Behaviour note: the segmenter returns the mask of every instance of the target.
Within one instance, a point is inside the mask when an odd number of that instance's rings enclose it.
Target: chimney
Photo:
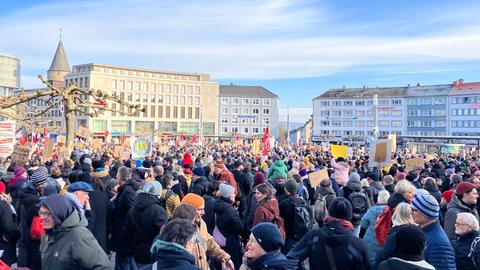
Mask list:
[[[345,84],[344,86],[343,84],[343,90],[347,89],[346,88]]]
[[[464,83],[464,80],[463,79],[459,79],[458,82],[460,85]]]
[[[367,87],[365,84],[363,87],[364,90],[368,88]]]
[[[410,87],[410,84],[407,84],[407,87]]]
[[[419,82],[418,81],[416,85],[417,87],[421,86]]]
[[[458,86],[458,82],[456,79],[454,82],[453,80],[453,85],[454,87]]]
[[[235,84],[231,83],[230,82],[230,86],[233,86]]]

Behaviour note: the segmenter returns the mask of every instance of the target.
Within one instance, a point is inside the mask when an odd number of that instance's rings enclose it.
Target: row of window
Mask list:
[[[466,120],[462,121],[451,121],[451,124],[452,128],[480,128],[480,120]]]
[[[79,78],[69,79],[65,80],[65,86],[69,86],[67,85],[71,82],[73,82],[80,88],[89,88],[89,78],[87,77],[83,77],[85,78]]]
[[[162,73],[148,72],[138,71],[122,69],[110,68],[103,68],[98,71],[109,74],[116,74],[134,76],[152,78],[163,78],[167,79],[186,80],[190,80],[195,81],[200,79],[200,75],[195,75],[173,74]],[[74,67],[74,73],[88,72],[93,70],[92,66],[83,66],[81,67]]]
[[[221,110],[221,114],[225,115],[230,113],[231,112],[232,115],[239,115],[240,113],[240,108],[232,108],[222,107]],[[250,110],[250,108],[241,108],[241,114],[244,115],[250,115],[250,111],[253,116],[254,115],[259,115],[260,113],[260,109],[258,108],[253,108]],[[263,108],[262,110],[262,114],[265,115],[270,115],[270,109],[268,108]]]
[[[111,88],[112,90],[143,91],[148,92],[148,91],[152,92],[167,93],[180,94],[184,94],[191,95],[195,93],[195,95],[200,95],[200,86],[195,86],[195,89],[193,86],[189,85],[166,84],[158,83],[138,82],[119,80],[112,80]]]
[[[232,133],[250,134],[264,134],[266,131],[266,127],[261,128],[257,127],[251,127],[253,128],[245,127],[241,128],[237,127],[221,127],[221,131],[222,135],[225,135],[231,132]],[[261,129],[261,133],[260,132]]]
[[[374,127],[376,122],[372,121],[368,121],[360,120],[354,121],[348,120],[341,122],[343,121],[335,120],[330,121],[326,120],[328,121],[320,121],[320,126],[344,127],[363,127],[367,126],[368,127]],[[379,120],[378,123],[379,127],[402,127],[402,121],[398,120],[391,121],[385,120]]]
[[[245,118],[231,117],[233,118],[225,117],[221,117],[221,121],[220,119],[221,124],[240,124],[238,123],[245,124],[250,124],[254,125],[259,124],[259,120],[256,118]],[[264,117],[260,118],[262,119],[261,123],[262,125],[266,125],[270,124],[270,118],[268,117]]]
[[[476,104],[480,103],[480,96],[462,96],[458,97],[452,97],[451,99],[451,103],[454,104]]]
[[[444,131],[408,131],[407,134],[411,136],[445,136],[448,134]]]
[[[417,110],[408,110],[408,116],[446,116],[446,110],[444,109],[421,109]]]
[[[200,97],[196,96],[197,97],[189,96],[174,96],[166,95],[142,94],[136,93],[134,99],[133,93],[129,92],[122,92],[118,93],[116,92],[112,92],[112,96],[120,99],[121,100],[125,100],[125,94],[127,101],[133,102],[131,101],[139,102],[143,101],[145,103],[149,102],[154,103],[164,104],[185,105],[193,105],[200,106]]]
[[[321,111],[320,112],[321,116],[326,117],[332,116],[333,117],[345,117],[372,117],[374,116],[374,112],[373,110],[363,111],[364,110],[358,111],[346,110],[342,111],[336,110],[323,110]],[[377,110],[377,115],[381,117],[390,117],[388,116],[397,117],[401,117],[402,115],[402,111],[400,110]]]
[[[334,107],[347,106],[354,106],[358,107],[365,106],[373,106],[374,104],[373,99],[369,99],[367,100],[345,101],[320,101],[320,105],[324,107],[330,107],[330,106]],[[383,100],[378,100],[378,105],[381,106],[398,106],[402,105],[402,100],[400,99],[389,100],[385,100],[381,99]]]
[[[480,108],[478,109],[452,109],[452,116],[480,116]]]
[[[415,121],[407,121],[407,127],[439,127],[443,128],[446,127],[446,121],[440,120],[432,121],[434,120],[419,120]]]
[[[444,96],[442,97],[424,97],[412,98],[408,98],[407,104],[410,105],[439,105],[446,104],[446,97]]]
[[[225,97],[221,97],[221,105],[239,105],[241,99],[241,104],[244,105],[260,105],[260,100],[262,100],[262,105],[265,106],[270,106],[270,99],[268,98],[262,98],[264,99],[256,98],[240,98],[232,97],[234,98]]]
[[[326,136],[330,135],[337,136],[342,136],[346,137],[353,136],[362,137],[369,136],[373,136],[373,131],[365,131],[361,130],[357,131],[327,130],[323,130],[320,132],[322,136]],[[388,131],[380,131],[379,134],[381,136],[386,136],[390,134],[394,133],[398,135],[402,135],[402,131],[392,131],[394,132]]]
[[[156,118],[154,117],[163,118],[169,118],[192,119],[200,119],[200,108],[198,107],[192,108],[194,107],[188,107],[166,106],[160,106],[152,105],[148,106],[144,105],[144,112],[140,113],[138,112],[134,115],[139,118],[141,113],[142,117],[147,117]],[[113,103],[111,105],[111,109],[116,110],[123,111],[126,109],[129,113],[133,113],[131,108],[125,109],[124,105]],[[122,114],[118,112],[111,112],[111,116],[115,117],[116,116],[122,116]]]

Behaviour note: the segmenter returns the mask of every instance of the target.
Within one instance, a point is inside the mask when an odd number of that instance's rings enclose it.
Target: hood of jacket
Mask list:
[[[56,227],[51,230],[46,230],[47,233],[52,233],[54,234],[64,232],[64,231],[68,231],[75,227],[85,227],[89,224],[88,223],[87,219],[76,210],[75,210],[60,224],[61,225]]]
[[[134,208],[136,210],[140,210],[140,211],[145,209],[152,205],[156,204],[160,205],[160,201],[159,198],[151,194],[142,192],[143,193],[138,193],[138,194],[135,199],[135,203]]]
[[[273,162],[271,166],[270,165],[270,169],[275,168],[285,168],[286,171],[287,169],[287,168],[284,161],[282,160],[278,160],[274,162]]]
[[[322,229],[326,234],[325,238],[325,242],[329,245],[332,246],[336,246],[350,240],[353,236],[352,231],[347,229],[346,228],[336,221],[327,221],[329,222],[325,223],[323,228]]]
[[[360,182],[360,181],[353,180],[349,180],[346,185],[346,187],[353,191],[354,191],[358,192],[362,190],[362,186]]]
[[[330,194],[335,195],[335,193],[332,187],[326,187],[320,186],[318,190],[320,195],[325,196]]]
[[[475,205],[474,205],[471,207],[466,204],[462,201],[460,200],[456,194],[453,194],[451,200],[451,202],[447,205],[447,209],[455,208],[460,210],[463,212],[471,212],[475,209]]]
[[[181,245],[176,243],[168,242],[157,239],[152,245],[150,251],[158,262],[158,269],[161,269],[171,267],[180,267],[183,265],[187,265],[189,264],[194,265],[195,261],[194,257]]]
[[[281,252],[277,250],[278,251],[273,251],[266,254],[260,257],[255,260],[247,262],[247,266],[252,270],[268,269],[277,270],[293,270],[297,269],[298,265],[298,260],[293,258],[288,258],[284,256]]]
[[[38,203],[39,199],[38,193],[37,192],[34,186],[29,182],[25,182],[23,187],[19,192],[19,199],[23,204],[28,205],[32,203]]]
[[[224,212],[228,209],[232,207],[233,207],[231,201],[230,203],[229,199],[228,199],[221,197],[215,202],[213,209],[215,213],[220,214]]]

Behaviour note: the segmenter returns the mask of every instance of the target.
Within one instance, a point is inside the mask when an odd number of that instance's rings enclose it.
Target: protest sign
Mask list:
[[[405,161],[406,170],[408,171],[412,171],[420,169],[423,169],[425,164],[424,163],[424,159],[422,158],[413,158]]]
[[[388,139],[384,139],[382,140],[377,140],[372,143],[372,149],[371,154],[369,157],[369,167],[379,167],[386,166],[390,165],[391,157],[391,141]]]
[[[252,152],[254,155],[258,155],[260,152],[260,141],[259,139],[255,139],[252,144]]]
[[[53,140],[49,138],[45,138],[45,142],[44,147],[42,153],[44,158],[47,160],[51,158],[53,154],[54,145],[54,141]]]
[[[340,157],[347,158],[347,154],[348,148],[346,145],[330,145],[330,150],[333,157],[338,158]]]
[[[77,149],[81,149],[85,148],[85,144],[83,142],[79,141],[78,140],[75,144],[75,148]]]
[[[12,155],[12,162],[16,162],[17,165],[22,165],[26,164],[29,160],[30,152],[30,147],[27,145],[15,145],[14,148]]]
[[[168,153],[169,151],[169,146],[164,145],[163,147],[162,145],[159,149],[160,152],[163,153]]]
[[[397,135],[395,134],[390,134],[389,133],[388,138],[391,142],[391,152],[394,153],[396,152],[397,144]]]
[[[68,156],[67,150],[66,147],[62,146],[59,146],[58,148],[58,152],[59,152],[58,156],[60,159],[63,158],[67,158]]]
[[[0,156],[1,158],[5,158],[7,157],[13,152],[15,143],[15,121],[0,121]]]
[[[76,136],[87,139],[90,138],[91,134],[90,130],[84,127],[80,127],[77,129]]]
[[[92,145],[91,143],[93,149],[101,149],[102,145],[102,139],[93,139],[92,141]]]
[[[152,150],[152,139],[149,137],[135,137],[131,139],[131,148],[132,158],[137,159],[135,158],[145,157],[150,155]]]
[[[122,156],[123,151],[124,147],[122,146],[117,146],[114,150],[114,157],[117,158],[121,158]]]
[[[66,144],[66,137],[64,136],[57,136],[57,143],[60,144]]]
[[[308,175],[310,182],[311,186],[314,187],[314,188],[318,186],[322,180],[329,179],[328,172],[326,168],[324,169],[313,172],[309,174]]]

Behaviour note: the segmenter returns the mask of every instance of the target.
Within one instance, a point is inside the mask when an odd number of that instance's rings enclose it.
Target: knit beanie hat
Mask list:
[[[45,174],[41,171],[36,171],[30,176],[30,180],[32,184],[36,187],[37,187],[45,183],[46,183],[47,179],[48,178],[46,174]]]
[[[421,228],[415,225],[407,225],[399,226],[396,232],[395,236],[397,244],[397,251],[405,254],[412,255],[420,255],[424,249],[426,240],[425,235]]]
[[[200,196],[194,193],[189,193],[182,199],[182,203],[190,205],[194,207],[195,209],[199,209],[201,207],[205,204],[205,200]]]
[[[349,221],[351,220],[353,215],[351,203],[346,199],[342,197],[337,197],[331,204],[329,208],[328,212],[331,217],[342,219]]]
[[[198,167],[194,168],[192,172],[194,174],[192,175],[201,176],[205,176],[205,172],[203,168],[201,167]]]
[[[16,168],[15,166],[14,172],[15,176],[18,176],[26,172],[25,168],[18,166]]]
[[[373,173],[369,173],[367,176],[367,178],[369,178],[373,180],[374,181],[379,181],[379,177],[378,174],[371,172]]]
[[[460,182],[456,187],[456,193],[457,195],[461,195],[465,193],[467,193],[471,191],[476,188],[472,183],[468,182]]]
[[[348,181],[360,181],[360,175],[358,173],[354,172],[350,174],[348,179],[350,180]]]
[[[414,196],[427,195],[431,194],[426,190],[424,189],[415,189],[413,192]]]
[[[434,220],[438,219],[440,207],[436,199],[431,195],[418,195],[420,196],[416,196],[412,202],[412,206],[415,210],[419,211],[422,215],[429,219]]]
[[[253,187],[266,182],[265,175],[263,173],[259,172],[258,172],[254,175],[253,182]]]
[[[277,153],[273,153],[272,158],[273,161],[276,161],[281,159],[281,158]]]
[[[144,192],[155,196],[160,196],[162,193],[162,185],[157,181],[152,181],[144,184],[143,190]]]
[[[95,160],[92,162],[92,166],[95,172],[96,171],[103,171],[105,169],[105,165],[104,161],[100,160]]]
[[[78,180],[76,181],[79,181],[87,183],[92,184],[92,178],[90,174],[91,173],[80,173],[78,176]]]
[[[285,187],[284,185],[286,191],[287,191],[291,194],[293,194],[297,192],[297,187],[298,185],[296,181],[292,180],[288,180],[287,182],[286,180]]]
[[[259,244],[262,248],[264,250],[268,253],[269,252],[278,250],[284,245],[284,241],[282,237],[281,233],[277,226],[272,223],[268,222],[264,222],[258,224],[252,228],[251,232]]]
[[[222,183],[219,187],[220,195],[220,196],[224,198],[228,198],[234,193],[235,189],[230,185]]]

